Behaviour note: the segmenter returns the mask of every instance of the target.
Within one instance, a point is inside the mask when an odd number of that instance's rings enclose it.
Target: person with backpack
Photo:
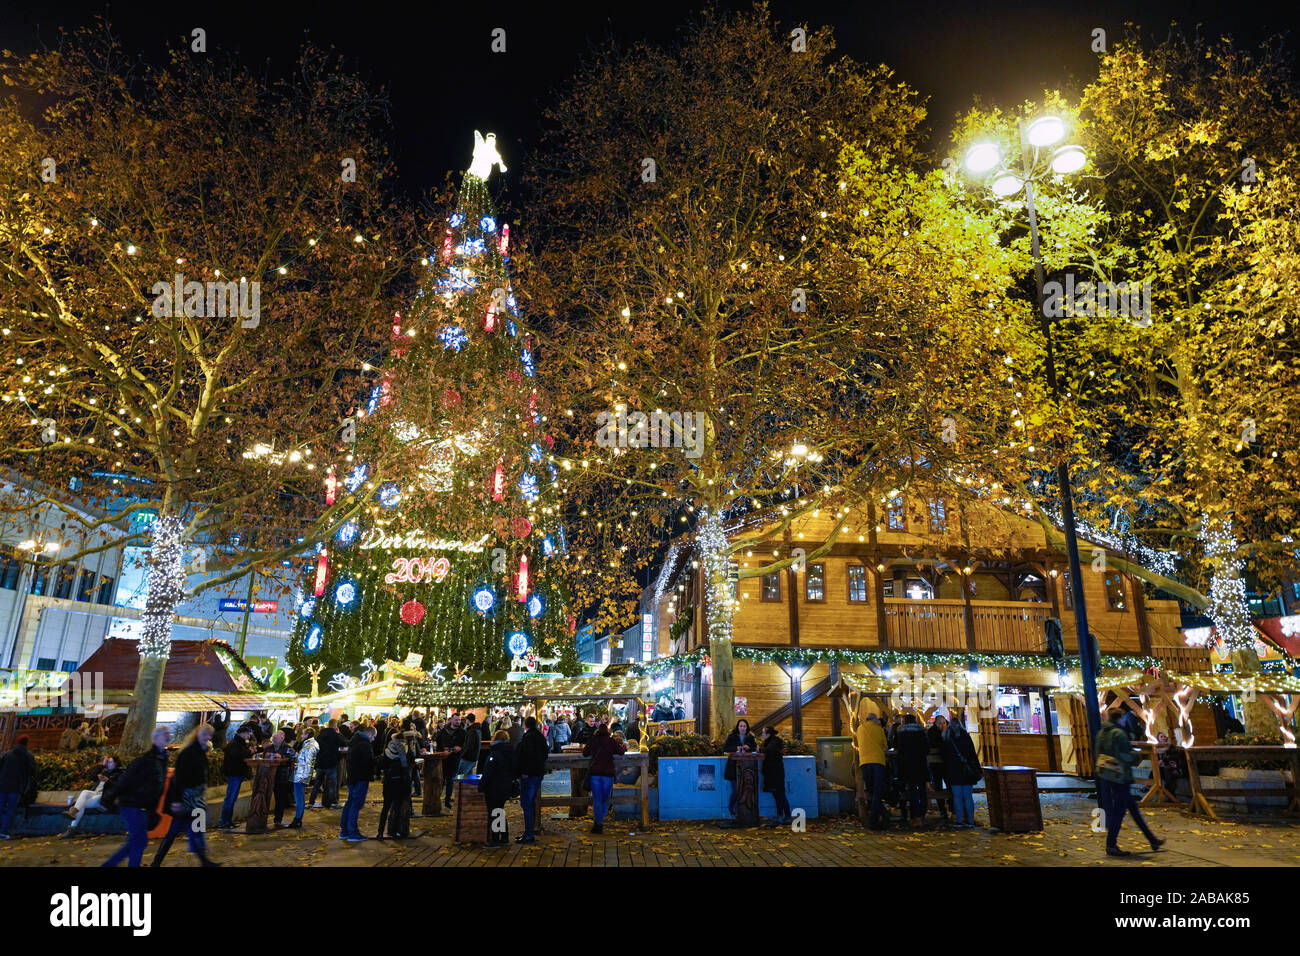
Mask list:
[[[1146,823],[1132,797],[1133,767],[1142,757],[1133,747],[1129,736],[1122,724],[1124,717],[1119,711],[1112,710],[1107,713],[1107,721],[1101,728],[1096,738],[1094,750],[1096,754],[1095,772],[1099,799],[1105,816],[1106,836],[1106,852],[1107,856],[1126,857],[1131,853],[1119,848],[1117,840],[1125,814],[1130,813],[1153,850],[1157,851],[1166,841],[1155,836]]]
[[[973,792],[973,787],[983,776],[978,755],[964,722],[964,715],[959,711],[954,711],[952,717],[943,733],[944,755],[944,775],[952,794],[954,827],[960,829],[975,827]]]
[[[383,840],[385,825],[393,815],[388,833],[395,838],[404,838],[409,836],[411,794],[410,785],[410,765],[405,737],[400,734],[392,734],[379,761],[382,785],[382,804],[376,839]]]
[[[10,830],[18,807],[35,784],[37,773],[35,762],[28,748],[29,737],[25,735],[17,738],[14,747],[0,758],[0,839],[10,840]]]
[[[105,788],[108,800],[115,803],[127,827],[127,838],[122,847],[104,863],[104,867],[115,867],[124,859],[129,859],[128,866],[140,868],[143,855],[148,843],[148,833],[158,820],[157,806],[165,788],[168,759],[166,749],[171,739],[170,729],[164,725],[158,725],[151,736],[151,749],[131,762],[124,773]]]

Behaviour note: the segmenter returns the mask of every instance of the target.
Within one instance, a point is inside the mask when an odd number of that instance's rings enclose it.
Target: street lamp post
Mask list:
[[[1007,198],[1024,189],[1035,277],[1039,319],[1045,342],[1047,381],[1053,397],[1059,396],[1050,319],[1045,308],[1044,270],[1039,241],[1033,185],[1049,174],[1063,175],[1081,169],[1086,159],[1083,150],[1074,144],[1056,147],[1044,169],[1039,161],[1041,151],[1060,142],[1065,136],[1065,124],[1055,116],[1043,116],[1026,126],[1022,119],[1020,126],[1021,148],[1021,171],[1017,173],[1001,165],[1000,149],[993,143],[978,143],[967,152],[966,163],[967,170],[978,175],[997,169],[991,178],[990,188],[1000,197]],[[1057,468],[1059,498],[1066,542],[1089,739],[1095,741],[1100,729],[1096,677],[1077,539],[1071,480],[1067,460],[1063,457]]]

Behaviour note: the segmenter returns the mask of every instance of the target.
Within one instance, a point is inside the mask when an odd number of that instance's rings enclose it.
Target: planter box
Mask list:
[[[1240,790],[1279,789],[1286,787],[1290,782],[1290,771],[1224,767],[1220,769],[1218,777],[1202,776],[1201,782],[1204,795],[1215,807],[1240,813],[1257,812],[1286,808],[1288,801],[1285,796],[1252,796],[1248,793],[1226,794],[1216,793],[1220,788],[1219,781],[1223,781],[1224,786]]]
[[[658,762],[658,818],[662,820],[683,819],[724,819],[730,817],[728,807],[733,785],[724,779],[727,760],[723,757],[687,757],[683,758],[661,758]],[[785,770],[785,788],[792,812],[802,809],[809,819],[819,816],[819,798],[816,773],[816,758],[809,756],[787,756],[783,758]],[[771,794],[763,790],[760,771],[759,813],[766,818],[776,818],[775,802]]]

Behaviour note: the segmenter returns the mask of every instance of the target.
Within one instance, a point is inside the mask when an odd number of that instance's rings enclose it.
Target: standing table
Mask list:
[[[267,818],[269,814],[273,797],[274,782],[278,769],[291,761],[283,757],[263,758],[247,758],[244,762],[254,770],[249,811],[246,822],[246,832],[251,835],[268,832]]]
[[[450,755],[452,751],[432,751],[421,754],[424,758],[423,777],[424,788],[422,810],[422,816],[440,816],[443,811],[443,792],[444,788],[443,761]]]
[[[736,801],[736,811],[733,825],[739,827],[749,827],[758,825],[760,821],[758,805],[758,768],[764,758],[762,754],[747,754],[733,753],[728,755],[728,760],[735,762],[736,776],[734,784]]]

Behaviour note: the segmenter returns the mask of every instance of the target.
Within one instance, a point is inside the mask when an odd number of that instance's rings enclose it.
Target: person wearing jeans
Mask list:
[[[615,757],[625,752],[626,748],[624,744],[610,735],[607,725],[602,722],[596,728],[583,750],[584,755],[591,758],[589,780],[593,804],[593,821],[592,832],[598,834],[603,833],[603,823],[610,806],[615,772]]]
[[[102,866],[115,867],[128,858],[130,867],[140,867],[147,846],[150,814],[157,805],[165,786],[168,757],[165,750],[171,738],[170,728],[160,724],[152,734],[152,746],[149,751],[132,761],[118,783],[114,794],[127,829],[127,838],[123,846]]]
[[[973,788],[982,776],[979,758],[971,738],[965,727],[965,716],[960,710],[953,710],[951,719],[941,733],[944,767],[943,774],[952,795],[954,826],[958,828],[967,828],[975,826]]]
[[[167,834],[161,842],[150,866],[160,867],[175,839],[182,831],[186,832],[189,848],[205,867],[218,865],[207,857],[205,822],[208,818],[205,798],[208,770],[208,752],[214,732],[212,726],[205,723],[197,726],[192,740],[178,755],[166,800],[171,821]]]
[[[223,770],[227,783],[227,789],[220,813],[218,829],[233,829],[234,825],[233,819],[234,809],[243,781],[252,773],[246,761],[253,756],[249,741],[253,734],[252,724],[243,724],[235,736],[226,746],[223,759]]]
[[[28,749],[29,737],[20,735],[12,749],[0,757],[0,838],[9,839],[9,832],[17,809],[35,773],[35,762]]]
[[[1124,710],[1113,710],[1107,713],[1108,719],[1099,732],[1095,741],[1094,751],[1097,755],[1096,776],[1098,794],[1105,817],[1107,835],[1106,854],[1112,856],[1130,856],[1129,852],[1118,848],[1118,837],[1124,817],[1129,812],[1154,851],[1159,849],[1165,840],[1156,837],[1147,825],[1132,797],[1132,767],[1141,760],[1139,753],[1133,749],[1130,738],[1120,725],[1120,721],[1128,718]]]
[[[359,831],[359,817],[367,795],[370,781],[374,771],[375,759],[371,745],[376,733],[373,727],[359,728],[349,742],[347,750],[348,796],[342,811],[340,825],[340,838],[352,842],[361,842],[366,839]]]
[[[517,754],[517,771],[520,776],[520,798],[524,819],[524,834],[515,841],[520,843],[535,842],[535,831],[540,791],[546,768],[549,746],[547,739],[541,732],[536,716],[529,716],[524,721],[525,731],[519,743]]]
[[[858,755],[864,786],[870,793],[870,806],[867,824],[873,829],[883,829],[886,824],[886,819],[883,799],[886,782],[886,766],[885,753],[887,746],[885,734],[876,714],[872,713],[861,718],[856,731],[856,740]]]

